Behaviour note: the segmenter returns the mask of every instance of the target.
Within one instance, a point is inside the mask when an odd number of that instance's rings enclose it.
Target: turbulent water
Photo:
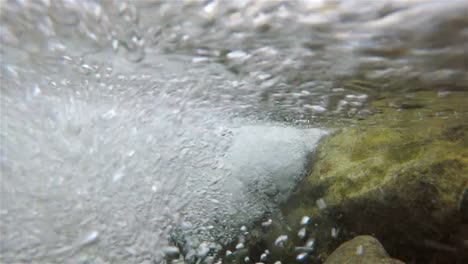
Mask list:
[[[346,123],[347,116],[366,115],[368,102],[383,92],[402,93],[410,89],[431,89],[441,92],[466,91],[468,80],[467,66],[468,8],[465,1],[396,0],[368,1],[251,1],[247,0],[229,1],[23,1],[2,1],[1,9],[1,174],[0,213],[1,221],[0,260],[6,263],[28,262],[89,263],[151,263],[161,261],[163,254],[171,254],[170,238],[182,241],[187,260],[192,256],[205,257],[208,250],[217,251],[228,243],[236,243],[241,226],[260,220],[285,200],[307,168],[315,145],[334,123]]]

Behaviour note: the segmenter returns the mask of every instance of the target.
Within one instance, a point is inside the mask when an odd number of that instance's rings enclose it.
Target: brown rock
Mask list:
[[[387,253],[383,247],[377,239],[371,236],[358,236],[353,239],[342,244],[339,248],[335,250],[325,262],[324,264],[344,264],[342,263],[351,264],[399,264],[404,262],[394,259],[390,258]]]

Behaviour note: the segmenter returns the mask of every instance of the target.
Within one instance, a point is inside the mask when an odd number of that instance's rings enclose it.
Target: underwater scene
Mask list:
[[[0,0],[0,264],[46,263],[85,264],[235,263],[386,264],[468,264],[468,0]]]

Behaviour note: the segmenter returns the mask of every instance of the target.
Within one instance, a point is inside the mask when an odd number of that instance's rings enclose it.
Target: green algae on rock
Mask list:
[[[283,214],[288,227],[297,232],[299,219],[304,215],[310,215],[319,225],[313,233],[318,242],[317,251],[324,258],[338,246],[340,241],[362,234],[373,234],[381,241],[392,256],[407,261],[418,263],[452,263],[463,257],[466,246],[461,242],[460,230],[466,227],[467,223],[463,223],[459,200],[468,185],[468,139],[465,132],[468,127],[467,108],[467,101],[464,93],[437,94],[429,91],[420,91],[403,95],[385,95],[371,103],[372,115],[363,120],[356,120],[355,126],[338,129],[334,134],[323,140],[316,155],[313,169],[295,194],[283,208]],[[327,206],[321,210],[316,205],[317,199],[322,199]],[[332,227],[340,231],[340,235],[334,238],[330,233]],[[288,232],[285,229],[277,232]]]
[[[378,240],[371,236],[358,236],[353,239],[342,244],[339,248],[335,250],[325,262],[324,264],[340,264],[344,263],[351,264],[400,264],[404,262],[390,258],[385,250]]]

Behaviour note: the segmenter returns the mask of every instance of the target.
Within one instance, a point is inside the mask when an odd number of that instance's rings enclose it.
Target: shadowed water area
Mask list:
[[[399,0],[197,1],[65,1],[3,1],[0,5],[1,156],[0,201],[0,263],[237,263],[323,263],[341,243],[357,235],[375,235],[392,256],[409,263],[464,263],[468,241],[468,159],[466,130],[468,126],[468,3],[460,0]]]

